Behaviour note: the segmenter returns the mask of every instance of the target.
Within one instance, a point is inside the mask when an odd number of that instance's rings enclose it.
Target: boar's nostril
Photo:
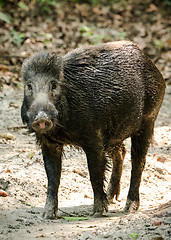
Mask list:
[[[44,132],[50,130],[53,126],[53,124],[51,120],[43,118],[41,118],[36,120],[35,120],[32,125],[32,126],[35,131],[42,132],[40,131]]]

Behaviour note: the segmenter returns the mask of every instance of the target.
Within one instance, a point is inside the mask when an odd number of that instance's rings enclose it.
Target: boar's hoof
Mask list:
[[[53,219],[57,218],[57,212],[54,210],[50,211],[44,210],[43,215],[42,214],[43,218],[48,219]]]
[[[138,210],[139,206],[139,201],[135,201],[128,199],[127,200],[126,205],[124,209],[124,212],[131,212],[129,213],[136,212]]]
[[[107,196],[109,197],[106,199],[108,199],[108,203],[111,204],[115,203],[114,202],[114,197]]]
[[[112,190],[112,188],[108,188],[107,193],[107,197],[109,205],[111,203],[113,203],[114,197],[117,201],[118,200],[120,192],[120,185],[116,186],[118,187],[114,187],[116,188]]]
[[[95,217],[97,217],[97,218],[102,216],[104,212],[104,209],[107,213],[108,211],[108,203],[107,199],[106,199],[102,201],[98,200],[95,201],[92,215]]]
[[[33,129],[37,132],[45,132],[51,129],[53,125],[52,121],[48,119],[42,118],[35,120],[32,125]]]
[[[44,208],[43,217],[43,218],[48,219],[55,219],[57,216],[57,211],[58,209],[56,205],[55,207],[49,204],[46,204]]]

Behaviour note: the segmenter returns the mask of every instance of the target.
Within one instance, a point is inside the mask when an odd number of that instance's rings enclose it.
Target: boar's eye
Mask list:
[[[52,81],[51,84],[51,89],[54,90],[58,88],[58,84],[54,81]]]
[[[33,90],[32,86],[29,82],[27,85],[28,90],[31,91]]]

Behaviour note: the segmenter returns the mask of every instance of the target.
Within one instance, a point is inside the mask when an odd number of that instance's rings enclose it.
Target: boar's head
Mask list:
[[[22,69],[24,84],[24,94],[23,103],[21,109],[21,115],[23,123],[27,123],[30,130],[35,132],[44,133],[50,130],[58,123],[59,119],[59,113],[65,101],[64,97],[61,92],[61,69],[62,57],[60,56],[58,57],[54,54],[47,53],[46,51],[42,51],[34,56],[34,57],[27,60],[23,63]]]

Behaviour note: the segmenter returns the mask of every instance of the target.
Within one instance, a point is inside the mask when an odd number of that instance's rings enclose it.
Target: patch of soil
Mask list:
[[[153,239],[170,239],[171,209],[170,195],[171,145],[171,113],[170,102],[171,86],[167,86],[167,90],[162,108],[156,122],[154,143],[150,148],[147,157],[147,161],[142,180],[140,189],[141,197],[141,204],[140,209],[137,213],[131,214],[126,214],[122,212],[125,204],[129,185],[131,168],[130,157],[130,139],[126,140],[125,143],[128,151],[125,159],[121,185],[121,193],[119,199],[109,206],[109,212],[105,214],[102,218],[96,218],[88,216],[92,209],[93,199],[93,195],[88,172],[85,155],[84,153],[73,148],[66,148],[63,160],[63,165],[62,176],[59,193],[59,216],[74,216],[87,217],[87,220],[79,221],[67,221],[62,218],[51,220],[44,220],[41,216],[46,196],[46,187],[47,181],[40,150],[36,145],[34,135],[28,133],[26,128],[22,124],[20,117],[20,107],[22,100],[22,89],[15,90],[11,87],[5,86],[4,91],[0,93],[0,111],[1,115],[0,136],[0,152],[1,156],[0,167],[0,189],[6,190],[8,197],[0,197],[0,239],[5,240],[35,239],[39,238],[50,239],[126,239],[141,239],[146,240]]]
[[[167,0],[163,1],[155,0],[129,0],[111,1],[103,0],[77,1],[73,0],[69,1],[57,1],[47,0],[42,1],[38,0],[24,1],[25,9],[20,6],[16,0],[8,0],[2,7],[1,12],[11,17],[11,23],[0,22],[0,88],[3,83],[7,84],[20,85],[20,70],[22,61],[28,57],[43,49],[54,51],[58,54],[65,54],[70,50],[86,44],[97,44],[103,42],[115,41],[124,39],[134,41],[155,63],[163,74],[166,80],[170,82],[171,70],[171,49],[170,26],[171,17],[170,14],[171,6]],[[96,2],[100,4],[86,4],[86,2]],[[54,6],[50,5],[51,2],[57,2]],[[83,4],[76,3],[81,1]]]
[[[170,28],[169,21],[171,17],[163,7],[167,7],[169,13],[169,5],[158,0],[101,1],[105,4],[92,5],[88,4],[78,4],[73,1],[58,1],[58,5],[51,6],[45,14],[43,7],[37,5],[39,1],[19,1],[25,2],[28,8],[24,10],[18,6],[18,1],[9,0],[3,7],[1,12],[9,14],[12,18],[11,24],[0,21],[0,88],[4,86],[3,92],[0,92],[0,113],[1,117],[0,132],[0,188],[7,192],[8,197],[0,197],[0,240],[55,239],[71,239],[75,240],[96,239],[117,239],[168,240],[171,236],[170,226],[171,222],[170,184],[171,164],[171,97],[171,87],[170,83],[171,69],[171,54]],[[42,49],[47,49],[64,55],[67,51],[85,44],[94,44],[122,39],[134,40],[139,46],[155,63],[164,76],[168,84],[164,101],[155,126],[155,135],[154,142],[148,152],[146,166],[144,171],[140,189],[141,197],[141,203],[139,211],[134,214],[127,214],[123,213],[129,186],[131,169],[130,156],[130,139],[126,140],[127,153],[125,158],[121,186],[121,193],[119,199],[109,206],[109,211],[101,218],[89,217],[93,202],[93,194],[90,182],[85,155],[82,151],[66,148],[64,157],[61,183],[59,193],[59,216],[73,216],[86,217],[88,220],[78,221],[68,221],[63,218],[51,220],[44,220],[41,215],[45,204],[47,180],[44,168],[40,149],[36,146],[34,135],[29,133],[22,123],[20,116],[20,108],[22,100],[23,88],[20,75],[21,64],[25,58]]]

